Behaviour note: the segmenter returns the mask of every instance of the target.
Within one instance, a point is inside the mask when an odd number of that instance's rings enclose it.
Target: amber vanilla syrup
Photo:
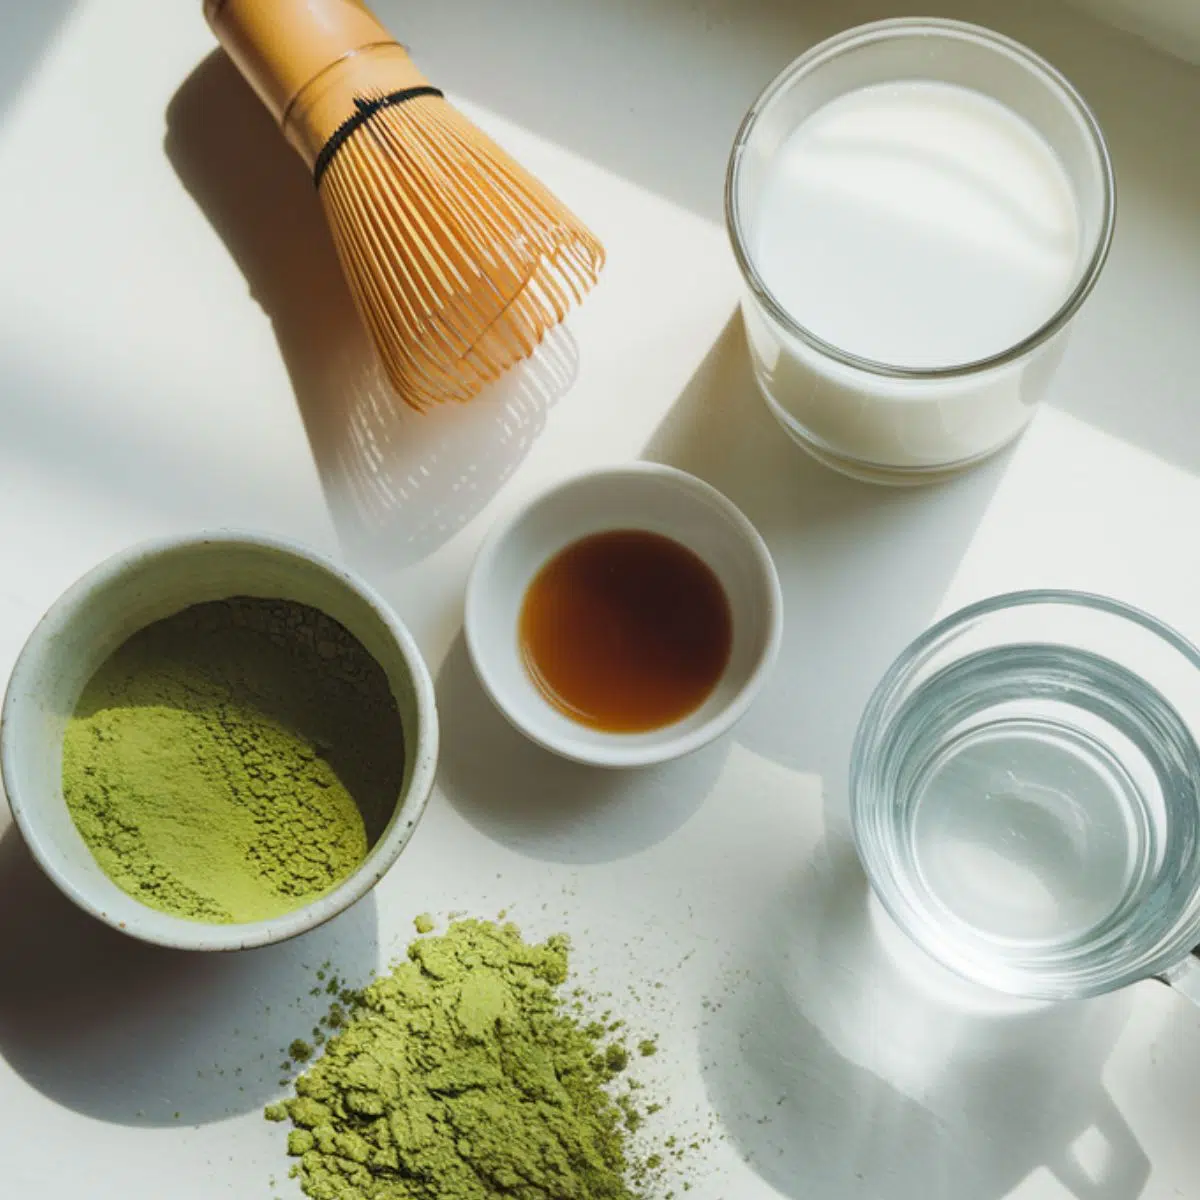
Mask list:
[[[728,665],[732,643],[732,614],[726,594],[712,569],[692,551],[666,536],[639,530],[615,530],[588,536],[566,547],[542,567],[526,593],[519,621],[520,648],[527,670],[545,697],[566,715],[587,726],[609,732],[633,733],[650,731],[678,721],[703,705]]]

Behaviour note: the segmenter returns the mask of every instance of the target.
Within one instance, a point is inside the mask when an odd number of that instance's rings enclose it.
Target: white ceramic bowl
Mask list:
[[[123,932],[152,943],[188,950],[234,950],[283,941],[329,920],[366,894],[396,861],[423,812],[434,780],[438,746],[436,703],[429,672],[411,636],[379,596],[345,570],[298,545],[263,536],[224,532],[212,535],[160,540],[131,548],[96,567],[55,602],[28,639],[12,672],[0,720],[0,768],[14,820],[38,863],[63,892],[85,910]],[[118,888],[101,870],[79,834],[64,801],[61,784],[63,735],[84,687],[98,667],[137,630],[192,605],[237,595],[287,599],[317,608],[349,629],[383,668],[398,706],[406,744],[404,778],[394,815],[359,868],[336,889],[292,912],[261,922],[226,925],[195,922],[150,909]]]
[[[675,468],[649,463],[638,463],[579,475],[536,498],[490,533],[473,567],[466,598],[465,633],[469,654],[486,693],[515,727],[544,748],[575,761],[603,767],[638,767],[679,757],[717,738],[742,716],[761,687],[777,655],[782,635],[782,600],[777,574],[765,543],[750,522],[726,497],[704,482]],[[730,602],[734,639],[727,668],[706,702],[684,719],[654,731],[633,734],[598,731],[569,719],[545,699],[525,669],[519,646],[519,617],[526,591],[543,564],[568,545],[593,533],[621,529],[645,530],[672,538],[700,556],[718,577]]]

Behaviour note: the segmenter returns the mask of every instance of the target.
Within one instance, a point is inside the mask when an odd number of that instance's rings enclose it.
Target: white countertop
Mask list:
[[[1195,394],[1200,325],[1200,72],[1063,6],[983,0],[935,6],[1021,37],[1065,69],[1093,104],[1110,138],[1121,190],[1118,232],[1107,272],[1081,316],[1050,405],[1011,452],[949,487],[901,494],[843,481],[807,460],[772,424],[750,383],[720,205],[725,155],[739,118],[765,80],[818,37],[896,6],[789,0],[454,0],[379,7],[431,75],[592,223],[611,251],[604,281],[571,325],[579,377],[553,407],[501,396],[423,419],[387,410],[302,171],[213,47],[196,0],[38,0],[7,12],[0,72],[0,678],[41,612],[72,579],[110,552],[146,536],[233,524],[296,536],[363,569],[414,630],[437,678],[445,750],[439,788],[410,848],[375,893],[333,924],[292,944],[234,957],[172,955],[136,945],[84,919],[36,873],[0,807],[0,1197],[77,1200],[186,1200],[293,1195],[280,1131],[259,1112],[278,1092],[280,1050],[314,1023],[310,969],[329,958],[353,979],[402,952],[417,912],[510,910],[531,935],[566,929],[616,1008],[633,984],[656,1001],[628,1006],[631,1025],[660,1033],[662,1052],[637,1068],[666,1105],[647,1133],[713,1132],[687,1167],[696,1200],[1000,1200],[1162,1200],[1200,1195],[1200,1014],[1153,982],[1084,1006],[1014,1010],[941,983],[873,929],[843,820],[848,744],[865,696],[891,657],[936,616],[989,593],[1037,584],[1092,588],[1138,603],[1200,640],[1200,415]],[[756,521],[779,563],[787,605],[784,653],[767,691],[733,735],[688,760],[640,775],[600,775],[550,758],[511,733],[473,681],[459,634],[464,576],[490,520],[548,482],[585,467],[647,455],[702,474]]]

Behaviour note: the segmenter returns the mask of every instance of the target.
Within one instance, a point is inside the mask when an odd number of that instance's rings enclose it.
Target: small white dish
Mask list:
[[[546,749],[574,761],[609,768],[645,766],[682,756],[714,740],[739,721],[760,689],[778,653],[782,634],[782,598],[776,570],[762,537],[735,505],[710,485],[678,469],[651,463],[637,463],[580,474],[540,495],[491,531],[474,564],[466,594],[465,635],[468,651],[482,685],[496,706],[518,730]],[[699,556],[717,576],[729,600],[734,636],[728,666],[700,708],[678,722],[643,733],[612,733],[590,728],[564,715],[545,698],[526,670],[519,643],[519,619],[527,590],[542,566],[562,549],[589,535],[610,530],[643,530],[672,538]]]
[[[215,535],[165,539],[136,546],[96,566],[55,602],[27,640],[10,678],[0,722],[0,769],[13,817],[33,856],[52,881],[81,908],[115,928],[147,942],[185,950],[236,950],[280,942],[324,923],[364,896],[398,859],[423,812],[434,780],[438,748],[438,726],[433,682],[415,642],[381,597],[349,572],[297,544],[265,536],[223,532]],[[398,707],[406,745],[404,778],[393,816],[359,868],[338,887],[299,909],[261,922],[222,925],[191,921],[149,908],[116,886],[100,868],[77,830],[62,794],[62,745],[66,725],[88,680],[107,658],[138,630],[192,605],[239,595],[287,599],[321,610],[353,633],[384,670]]]

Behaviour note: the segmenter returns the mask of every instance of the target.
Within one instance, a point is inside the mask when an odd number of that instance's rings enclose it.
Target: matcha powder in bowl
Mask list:
[[[629,1130],[638,1123],[627,1094],[616,1098],[610,1088],[628,1061],[619,1044],[604,1041],[611,1028],[588,1022],[560,994],[568,973],[569,946],[562,935],[529,945],[512,925],[461,919],[443,935],[419,939],[409,947],[408,959],[333,1011],[332,1032],[320,1058],[295,1081],[295,1095],[267,1109],[267,1119],[291,1123],[288,1146],[302,1190],[312,1200],[629,1200],[655,1163],[635,1164],[628,1149]]]
[[[358,867],[391,818],[404,778],[404,739],[397,707],[382,669],[347,629],[317,610],[295,602],[242,597],[196,605],[140,630],[105,662],[86,686],[63,739],[63,795],[74,823],[99,865],[114,883],[141,903],[173,916],[217,924],[263,921],[298,909],[340,884]]]

